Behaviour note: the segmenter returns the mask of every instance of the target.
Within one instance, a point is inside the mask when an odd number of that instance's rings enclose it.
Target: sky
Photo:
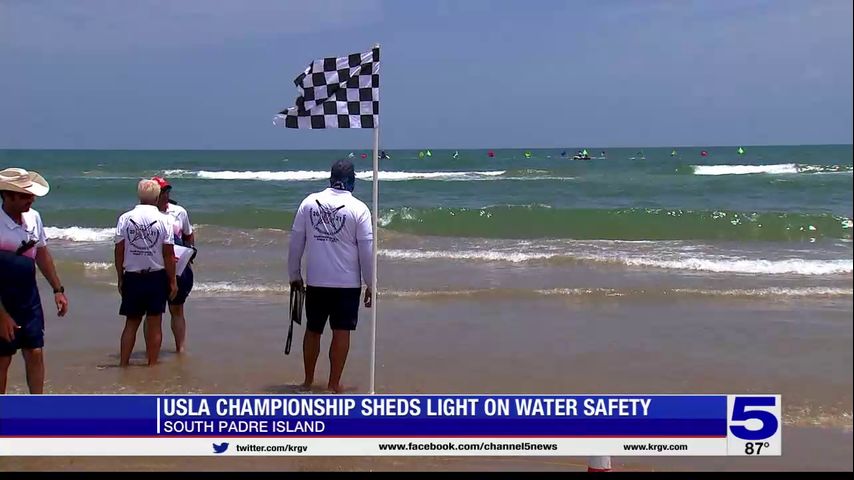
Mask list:
[[[659,1],[655,0],[310,0],[0,0],[0,148],[139,149],[329,149],[370,147],[373,140],[370,130],[288,130],[272,126],[272,115],[294,104],[297,93],[292,81],[313,59],[366,51],[378,42],[381,46],[380,148],[495,148],[748,145],[852,143],[852,1],[844,0]]]

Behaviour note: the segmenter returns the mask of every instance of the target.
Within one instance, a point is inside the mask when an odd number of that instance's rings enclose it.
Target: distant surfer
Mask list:
[[[383,159],[388,159],[392,158],[387,154],[387,152],[383,150],[382,152],[381,150],[380,157],[378,158]]]
[[[453,159],[457,159],[459,155],[459,152],[455,150],[452,156]]]
[[[573,160],[590,160],[591,158],[585,149],[584,151],[580,150],[573,156]]]

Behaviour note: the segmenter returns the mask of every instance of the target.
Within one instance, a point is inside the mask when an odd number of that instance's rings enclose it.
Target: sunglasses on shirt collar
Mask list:
[[[22,241],[20,247],[15,251],[16,255],[22,255],[28,251],[36,245],[37,241],[32,239],[28,240]]]

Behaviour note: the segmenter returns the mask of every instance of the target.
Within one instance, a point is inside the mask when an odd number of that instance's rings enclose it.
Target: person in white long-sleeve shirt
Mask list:
[[[370,309],[372,296],[372,262],[373,234],[371,213],[366,205],[352,195],[355,184],[355,169],[349,160],[339,160],[331,167],[330,188],[309,195],[301,203],[296,213],[290,237],[288,268],[291,289],[306,289],[305,308],[307,322],[303,345],[305,376],[303,387],[310,389],[314,381],[314,373],[320,350],[321,336],[328,319],[333,334],[329,355],[331,364],[328,389],[337,393],[342,392],[341,378],[349,350],[350,334],[357,326],[362,283],[366,285],[363,301],[365,307]],[[303,281],[301,266],[304,253],[306,257],[306,277]]]

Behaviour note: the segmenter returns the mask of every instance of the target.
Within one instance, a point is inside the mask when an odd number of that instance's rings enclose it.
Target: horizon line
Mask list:
[[[471,147],[467,148],[453,147],[409,147],[385,148],[380,150],[392,151],[409,150],[415,151],[426,150],[518,150],[563,150],[579,148],[584,149],[647,149],[710,148],[732,148],[743,147],[747,148],[776,147],[811,147],[834,146],[854,146],[852,143],[804,143],[802,144],[741,144],[719,145],[669,145],[647,146],[580,146],[512,147]],[[101,148],[53,147],[49,148],[29,147],[20,147],[16,148],[0,147],[0,151],[337,151],[372,150],[372,147],[350,148],[345,147],[339,148],[213,148],[178,148],[156,147],[132,148],[123,147],[117,148]]]

